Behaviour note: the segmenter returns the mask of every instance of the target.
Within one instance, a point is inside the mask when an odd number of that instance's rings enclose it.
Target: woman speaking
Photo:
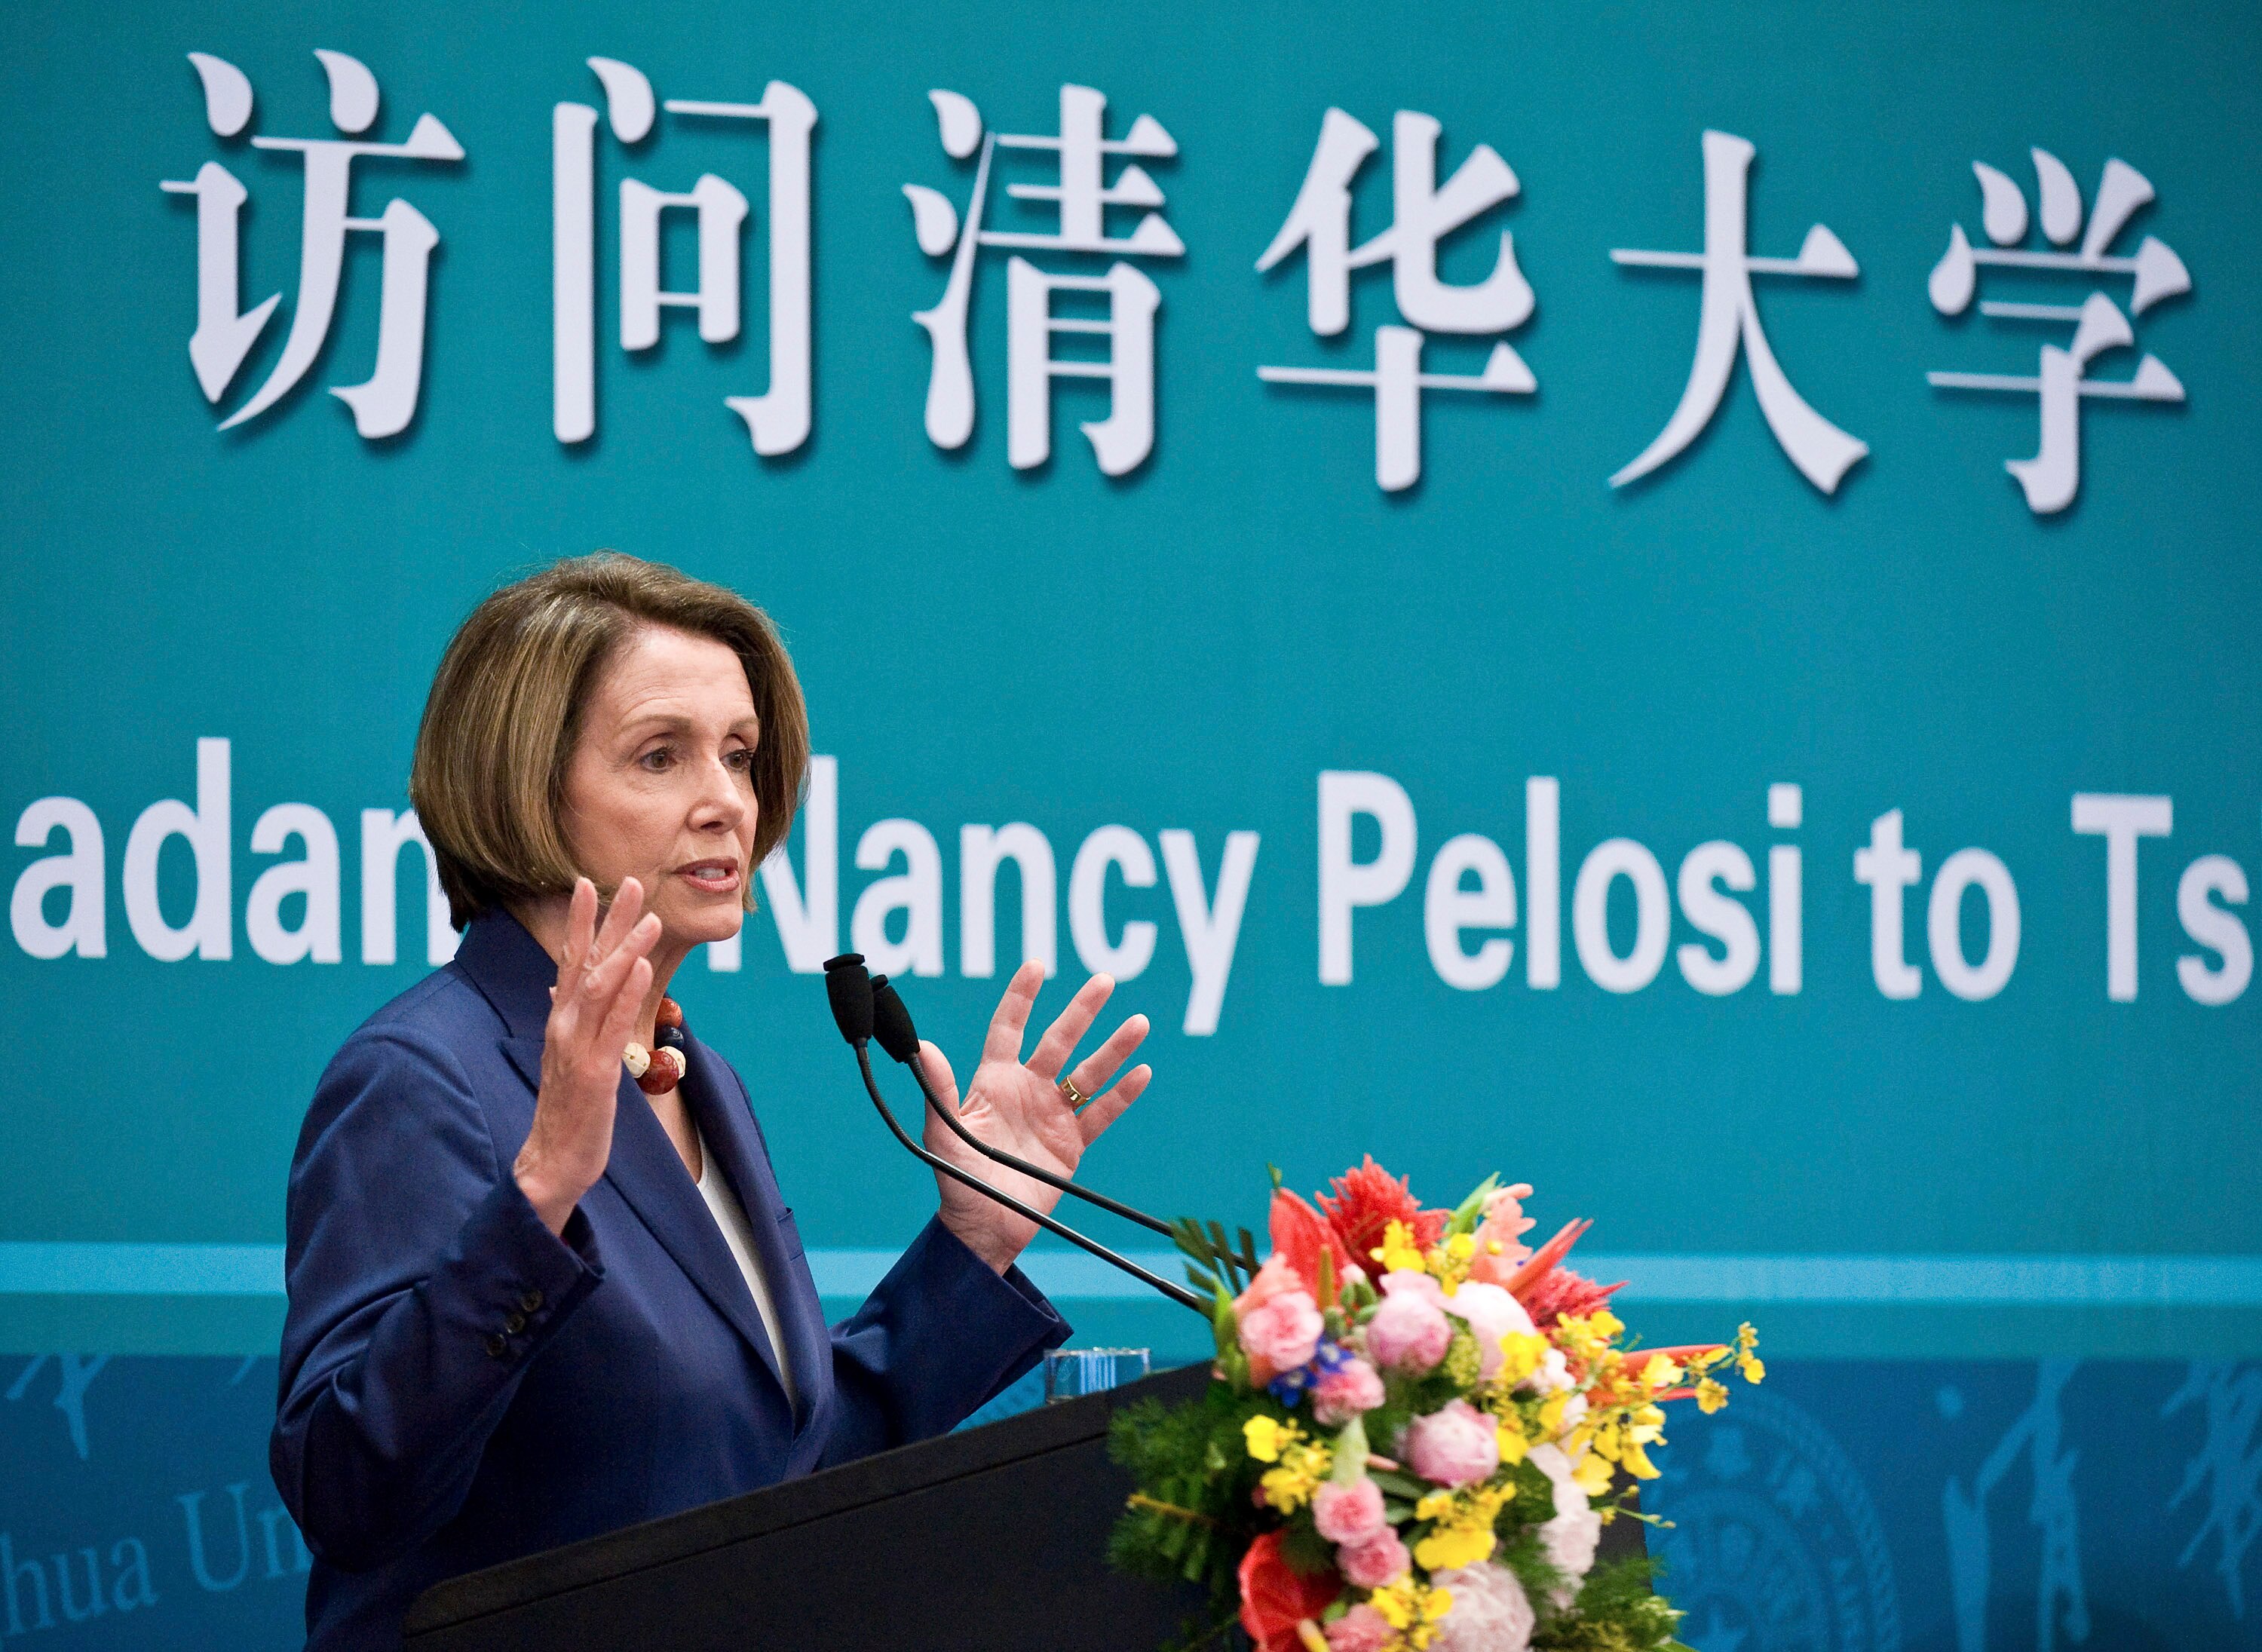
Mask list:
[[[805,709],[793,667],[767,617],[739,596],[658,565],[610,554],[566,561],[488,597],[465,623],[443,658],[419,729],[409,788],[463,940],[455,960],[369,1019],[324,1072],[299,1141],[288,1192],[287,1311],[271,1460],[277,1486],[316,1557],[306,1602],[312,1648],[397,1648],[410,1601],[438,1579],[749,1490],[949,1429],[1067,1337],[1069,1327],[1013,1264],[1034,1230],[1023,1219],[944,1179],[939,1211],[856,1315],[829,1328],[740,1076],[686,1028],[666,987],[693,948],[738,934],[762,857],[787,836],[808,760]],[[1025,964],[999,1002],[960,1117],[984,1142],[1063,1174],[1149,1083],[1146,1065],[1116,1075],[1148,1030],[1133,1016],[1070,1072],[1067,1063],[1113,988],[1091,978],[1022,1059],[1041,970]],[[1044,1210],[1057,1194],[981,1159],[929,1117],[926,1145]],[[951,1104],[959,1095],[939,1050],[923,1057]]]

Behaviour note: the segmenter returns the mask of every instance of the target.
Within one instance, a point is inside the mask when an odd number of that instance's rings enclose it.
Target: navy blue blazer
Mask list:
[[[495,912],[471,924],[456,960],[371,1016],[327,1068],[302,1130],[288,1185],[287,1313],[270,1461],[276,1483],[315,1556],[306,1603],[310,1647],[323,1652],[399,1647],[407,1606],[439,1579],[759,1487],[949,1429],[1067,1338],[1069,1327],[1018,1268],[1001,1277],[932,1221],[855,1316],[830,1329],[741,1079],[713,1050],[690,1039],[682,1094],[752,1225],[796,1389],[789,1406],[768,1337],[723,1235],[656,1116],[624,1071],[609,1167],[557,1237],[540,1222],[509,1172],[531,1125],[555,963],[514,918]]]

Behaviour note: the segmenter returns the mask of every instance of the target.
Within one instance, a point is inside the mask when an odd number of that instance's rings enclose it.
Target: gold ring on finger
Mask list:
[[[1057,1082],[1057,1087],[1073,1108],[1079,1108],[1091,1099],[1079,1091],[1070,1076],[1064,1075]]]

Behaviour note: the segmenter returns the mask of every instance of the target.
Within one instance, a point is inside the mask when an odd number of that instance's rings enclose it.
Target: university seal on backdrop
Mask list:
[[[1900,1652],[1898,1596],[1887,1547],[1873,1505],[1854,1468],[1832,1439],[1800,1408],[1761,1390],[1739,1394],[1733,1410],[1689,1441],[1679,1461],[1668,1468],[1655,1505],[1674,1526],[1652,1532],[1652,1551],[1667,1568],[1660,1585],[1685,1612],[1679,1636],[1699,1652]]]

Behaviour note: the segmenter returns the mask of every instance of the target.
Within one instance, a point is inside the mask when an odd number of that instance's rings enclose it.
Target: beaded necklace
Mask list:
[[[623,1053],[624,1064],[640,1089],[648,1095],[658,1096],[674,1089],[688,1071],[683,1013],[673,998],[662,996],[656,1015],[655,1048],[649,1050],[638,1042],[628,1042]]]

